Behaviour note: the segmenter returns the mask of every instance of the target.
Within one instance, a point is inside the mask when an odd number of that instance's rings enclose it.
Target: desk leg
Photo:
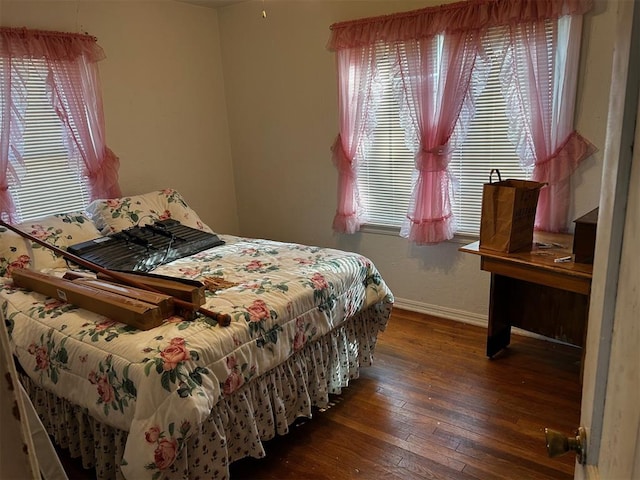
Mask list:
[[[492,357],[510,344],[511,324],[509,317],[509,297],[500,292],[506,291],[505,282],[509,282],[508,278],[492,273],[491,280],[488,322],[487,345],[487,357]]]

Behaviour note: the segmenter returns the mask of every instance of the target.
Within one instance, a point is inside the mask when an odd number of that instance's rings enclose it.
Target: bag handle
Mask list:
[[[498,181],[502,181],[501,176],[499,169],[492,169],[490,173],[489,183],[494,183],[492,179],[494,172],[497,173],[498,179]]]

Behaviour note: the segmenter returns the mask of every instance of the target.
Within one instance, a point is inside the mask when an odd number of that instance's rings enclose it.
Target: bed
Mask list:
[[[12,352],[23,373],[22,380],[46,428],[59,445],[70,450],[72,456],[81,456],[85,468],[94,466],[99,479],[228,478],[230,463],[248,456],[259,458],[265,455],[263,442],[286,432],[298,417],[311,417],[313,407],[327,407],[330,394],[337,394],[358,376],[360,367],[371,365],[378,334],[385,329],[393,303],[393,296],[371,261],[361,255],[325,248],[218,234],[225,244],[157,267],[153,273],[197,280],[208,278],[223,279],[224,288],[206,292],[206,308],[231,315],[231,324],[226,328],[201,315],[191,322],[174,315],[158,327],[144,332],[105,316],[14,286],[10,277],[15,268],[29,268],[60,276],[69,269],[64,258],[5,229],[0,242],[0,273],[3,279],[0,302],[11,341]],[[52,216],[18,226],[61,248],[158,219],[174,218],[186,225],[206,231],[212,231],[174,190],[169,189],[135,196],[93,202],[87,211]]]

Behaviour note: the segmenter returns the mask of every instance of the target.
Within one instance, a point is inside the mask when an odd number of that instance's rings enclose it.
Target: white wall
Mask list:
[[[334,55],[325,48],[332,22],[408,10],[448,1],[363,0],[359,1],[286,0],[248,1],[215,10],[166,0],[144,1],[43,1],[3,0],[1,25],[89,32],[97,36],[108,57],[101,65],[109,146],[121,157],[121,184],[126,194],[171,186],[177,188],[216,231],[355,250],[373,259],[401,304],[463,320],[485,322],[488,304],[489,274],[480,271],[479,258],[458,252],[459,243],[451,242],[436,246],[415,246],[396,236],[362,233],[350,236],[333,234],[331,226],[336,204],[336,173],[328,151],[337,133],[337,97]],[[576,128],[600,149],[604,147],[615,18],[605,0],[594,0],[594,10],[586,16],[576,116]],[[602,151],[583,163],[574,176],[574,203],[569,218],[575,218],[597,207],[602,169]],[[268,13],[266,20],[261,15],[263,5]]]
[[[330,25],[335,22],[447,3],[440,0],[416,2],[398,1],[286,1],[270,0],[265,3],[267,18],[260,17],[263,2],[251,1],[219,9],[219,17],[223,63],[241,229],[244,235],[294,241],[359,251],[372,259],[397,297],[414,308],[471,321],[487,321],[489,274],[480,271],[479,258],[456,251],[461,244],[453,242],[435,246],[415,246],[398,237],[363,232],[352,236],[334,234],[331,229],[336,203],[336,171],[332,164],[329,149],[337,133],[337,87],[334,55],[326,49]],[[585,19],[581,74],[577,104],[577,129],[601,149],[604,143],[607,108],[607,96],[610,80],[614,19],[605,2],[596,1],[594,10]],[[575,218],[598,206],[602,156],[599,152],[581,166],[574,177],[575,199],[570,218]]]
[[[120,159],[120,183],[124,194],[135,194],[170,187],[177,189],[210,227],[221,232],[239,232],[219,44],[217,11],[165,0],[147,1],[47,1],[3,0],[0,21],[1,26],[22,27],[87,33],[96,36],[107,57],[100,65],[105,113],[107,143]]]

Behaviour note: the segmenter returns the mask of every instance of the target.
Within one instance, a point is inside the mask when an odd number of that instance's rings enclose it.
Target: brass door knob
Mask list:
[[[557,431],[545,428],[545,433],[546,445],[549,457],[554,458],[565,454],[571,451],[576,452],[577,461],[581,464],[586,464],[586,430],[581,426],[575,433],[575,437],[568,437]]]

